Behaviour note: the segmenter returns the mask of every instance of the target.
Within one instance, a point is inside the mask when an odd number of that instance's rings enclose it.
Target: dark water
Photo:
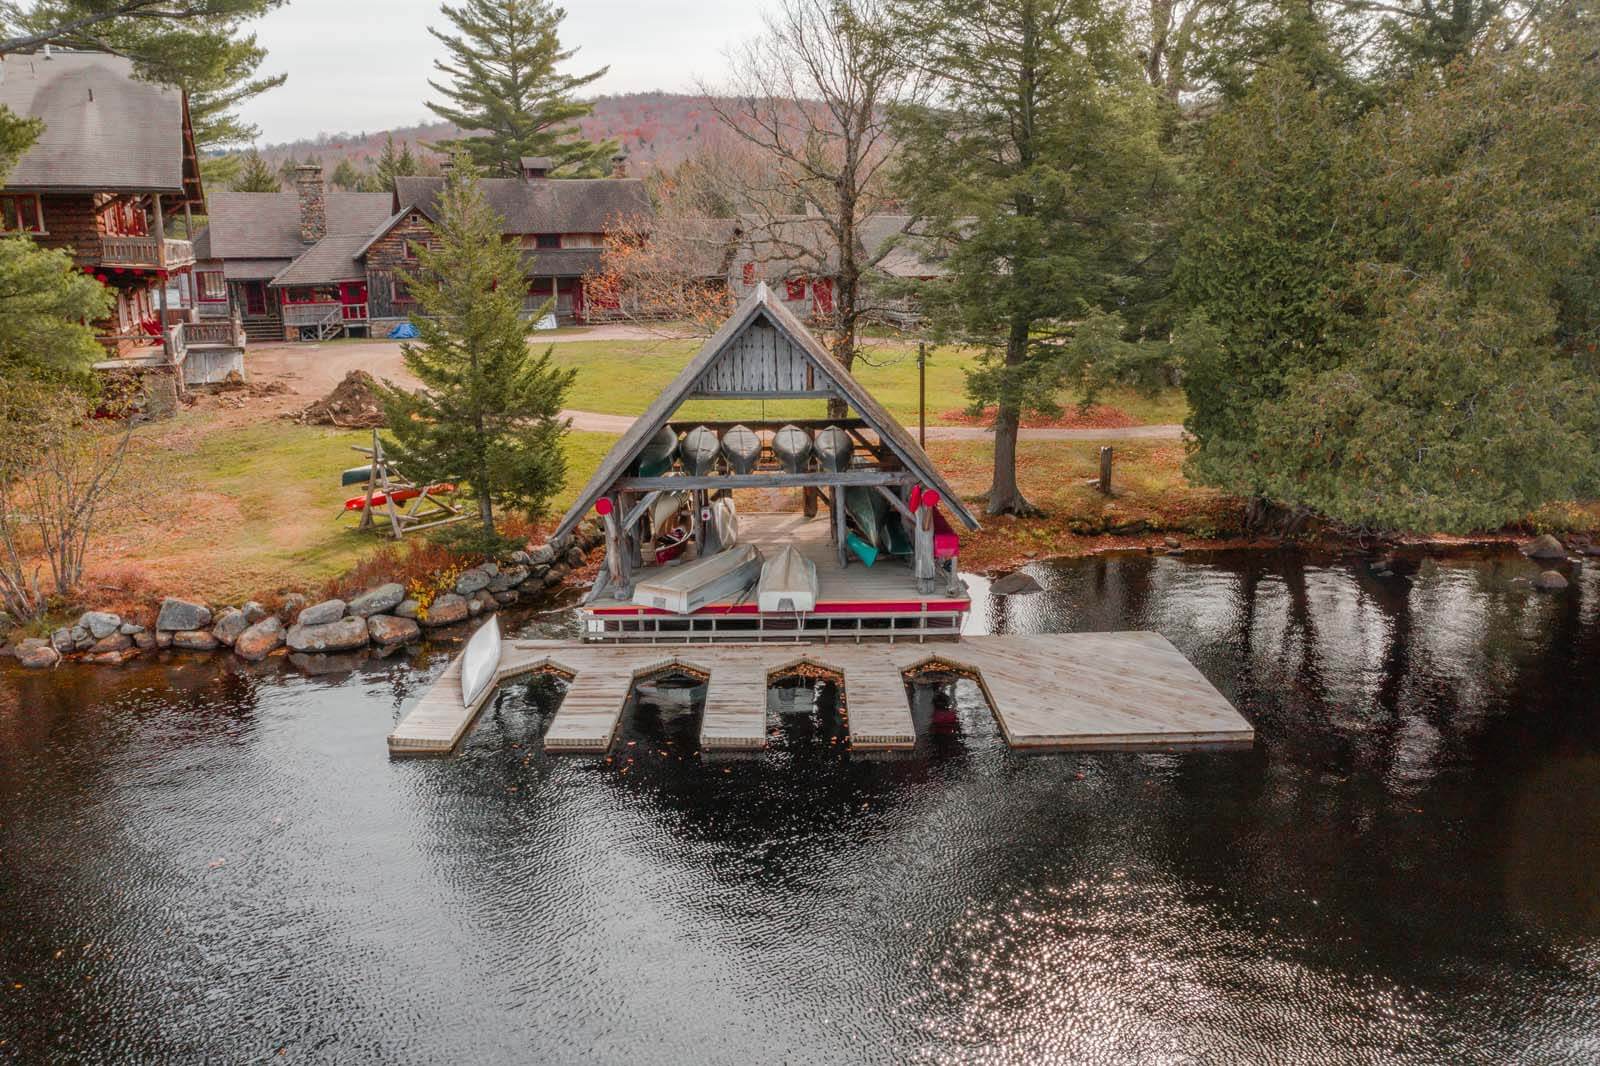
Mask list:
[[[1569,594],[1542,597],[1510,583],[1531,568],[1518,558],[1423,563],[1413,582],[1378,581],[1353,564],[1278,555],[1098,560],[1032,568],[1049,593],[984,606],[979,627],[1021,630],[1155,628],[1176,642],[1258,727],[1253,751],[1011,755],[970,684],[917,690],[922,748],[899,760],[849,756],[830,687],[773,690],[772,747],[761,757],[709,762],[694,752],[695,708],[641,706],[610,758],[545,759],[538,745],[560,687],[543,679],[502,695],[453,759],[390,762],[383,741],[405,702],[444,664],[444,656],[323,666],[324,676],[182,660],[130,669],[0,678],[0,1061],[198,1062],[203,1061],[797,1063],[870,1062],[1597,1062],[1600,1044],[1600,572],[1577,572]]]

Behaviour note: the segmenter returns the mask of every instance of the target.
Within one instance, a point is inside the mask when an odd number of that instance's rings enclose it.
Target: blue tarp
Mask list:
[[[415,326],[409,322],[405,322],[396,326],[389,332],[388,337],[391,339],[413,339],[418,338],[419,334]]]

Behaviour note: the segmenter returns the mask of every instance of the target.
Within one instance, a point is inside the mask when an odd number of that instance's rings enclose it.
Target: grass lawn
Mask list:
[[[391,541],[377,534],[357,532],[355,516],[340,518],[342,502],[356,490],[339,484],[339,472],[363,461],[350,445],[370,443],[370,433],[303,426],[284,420],[240,426],[219,424],[213,412],[189,412],[170,422],[140,430],[120,499],[106,510],[92,558],[95,573],[90,580],[118,588],[139,582],[162,594],[195,594],[216,602],[229,602],[279,589],[314,589]],[[566,507],[615,438],[600,434],[573,433],[568,440],[568,483],[553,508]]]
[[[963,538],[962,563],[975,570],[1000,565],[1026,555],[1069,555],[1104,546],[1108,539],[1162,531],[1209,537],[1236,531],[1241,517],[1240,502],[1213,490],[1190,485],[1181,473],[1185,447],[1179,441],[1128,441],[1116,445],[1112,498],[1103,497],[1089,482],[1099,474],[1099,443],[1024,441],[1019,443],[1018,466],[1023,493],[1044,515],[1025,519],[984,516],[982,498],[992,478],[993,448],[988,441],[931,441],[928,449],[933,460],[975,512],[984,528]]]
[[[555,346],[553,358],[558,365],[577,369],[578,375],[567,401],[569,408],[612,414],[639,414],[670,383],[700,346],[697,340],[665,340],[572,342]],[[918,375],[915,346],[873,345],[854,373],[903,424],[915,427],[918,410]],[[971,351],[941,347],[930,354],[927,377],[928,424],[954,424],[943,415],[966,406],[964,369],[974,363]],[[822,417],[826,406],[820,401],[790,401],[763,402],[693,401],[683,407],[679,418]],[[1182,392],[1173,388],[1151,398],[1126,390],[1104,396],[1101,402],[1119,408],[1139,422],[1147,424],[1181,423],[1188,413]],[[1061,403],[1071,405],[1075,397],[1063,392]]]

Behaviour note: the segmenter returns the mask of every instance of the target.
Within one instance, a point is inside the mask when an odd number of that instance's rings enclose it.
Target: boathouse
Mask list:
[[[975,531],[978,522],[913,438],[765,285],[760,283],[611,450],[560,523],[558,534],[568,533],[592,511],[602,516],[607,532],[606,564],[582,607],[587,640],[660,642],[956,638],[971,602],[959,574],[959,527]],[[690,401],[714,401],[749,414],[767,401],[816,400],[819,418],[681,418],[677,414]],[[849,411],[843,418],[821,417],[827,401],[840,401]]]

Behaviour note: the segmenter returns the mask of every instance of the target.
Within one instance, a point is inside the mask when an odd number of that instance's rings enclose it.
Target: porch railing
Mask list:
[[[173,269],[194,264],[195,258],[191,241],[148,237],[106,236],[101,239],[100,259],[103,263],[115,266]],[[161,258],[162,244],[166,253],[164,264]]]

